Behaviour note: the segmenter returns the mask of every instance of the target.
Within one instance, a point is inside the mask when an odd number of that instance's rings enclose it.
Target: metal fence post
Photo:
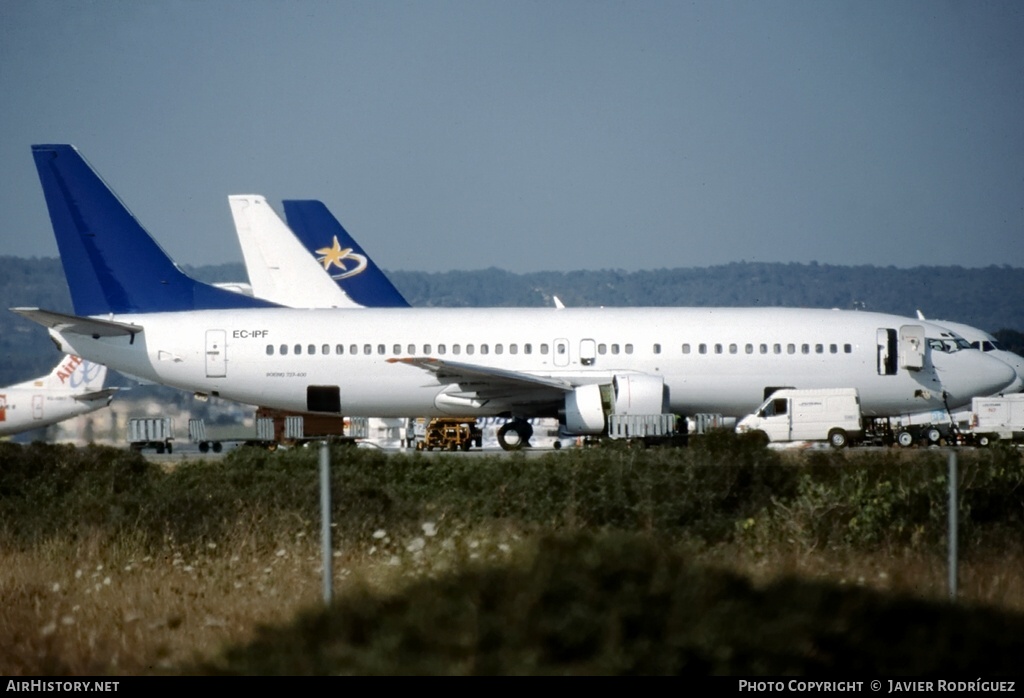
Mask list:
[[[955,450],[950,450],[948,464],[948,583],[950,599],[955,601],[958,594],[957,586],[958,582],[958,489],[957,455]]]
[[[323,581],[323,598],[325,604],[330,604],[332,600],[332,581],[333,577],[332,568],[331,521],[330,474],[330,450],[327,440],[321,442],[319,454],[320,485],[321,495],[321,520]]]

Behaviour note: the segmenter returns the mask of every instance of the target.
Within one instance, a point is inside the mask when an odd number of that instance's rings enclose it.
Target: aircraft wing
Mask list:
[[[49,329],[94,337],[134,335],[143,332],[143,326],[66,314],[34,308],[28,308],[18,307],[9,309],[13,312],[20,315]]]
[[[472,396],[481,401],[520,403],[531,403],[548,402],[575,388],[564,380],[460,362],[455,362],[429,357],[389,358],[388,363],[399,363],[415,366],[434,374],[440,383],[458,385],[460,395]]]

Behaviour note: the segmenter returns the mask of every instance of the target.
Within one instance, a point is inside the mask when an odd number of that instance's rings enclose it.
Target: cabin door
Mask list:
[[[925,345],[925,331],[923,326],[917,325],[905,325],[900,327],[899,346],[900,367],[911,370],[919,370],[924,367]]]
[[[211,378],[226,377],[226,331],[222,330],[207,330],[206,335],[206,375]]]
[[[41,395],[34,395],[32,398],[32,413],[34,421],[43,419],[44,413],[44,397]]]

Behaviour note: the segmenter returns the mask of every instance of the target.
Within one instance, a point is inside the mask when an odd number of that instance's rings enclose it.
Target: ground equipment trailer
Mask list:
[[[232,443],[275,450],[280,446],[301,446],[316,441],[324,441],[354,443],[357,438],[365,438],[367,431],[367,418],[345,418],[341,416],[291,412],[261,408],[257,408],[253,424],[238,423],[225,425],[207,424],[201,419],[189,420],[189,435],[192,442],[197,444],[201,452],[221,452],[225,444]]]
[[[261,407],[256,412],[256,419],[271,419],[273,424],[273,439],[276,444],[291,446],[301,446],[316,441],[328,441],[336,443],[353,443],[358,439],[368,438],[368,419],[363,417],[343,417],[339,415],[292,412]]]
[[[173,421],[169,418],[134,418],[128,420],[128,438],[130,450],[141,451],[147,448],[155,449],[158,454],[166,453],[172,453],[173,429]]]
[[[273,420],[268,418],[256,418],[253,424],[237,423],[223,424],[207,423],[202,419],[190,419],[188,428],[190,441],[198,446],[200,452],[205,453],[209,452],[220,453],[226,444],[234,444],[252,446],[256,446],[270,450],[275,450],[278,444],[274,438],[274,427]]]

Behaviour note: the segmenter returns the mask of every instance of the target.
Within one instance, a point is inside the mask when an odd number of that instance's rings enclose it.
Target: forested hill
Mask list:
[[[389,271],[388,276],[413,306],[549,306],[555,295],[568,306],[779,306],[856,308],[914,316],[919,309],[928,317],[965,323],[1016,341],[1024,330],[1024,269],[1004,266],[973,269],[958,267],[922,267],[910,268],[763,263],[735,263],[712,267],[627,272],[619,270],[552,272],[516,274],[498,269],[436,273]],[[5,308],[31,305],[70,313],[71,305],[59,259],[0,257],[0,296]],[[43,329],[9,312],[0,312],[0,386],[32,378],[49,370],[60,357]],[[205,281],[239,281],[247,278],[242,264],[229,264],[186,269],[192,276]]]

